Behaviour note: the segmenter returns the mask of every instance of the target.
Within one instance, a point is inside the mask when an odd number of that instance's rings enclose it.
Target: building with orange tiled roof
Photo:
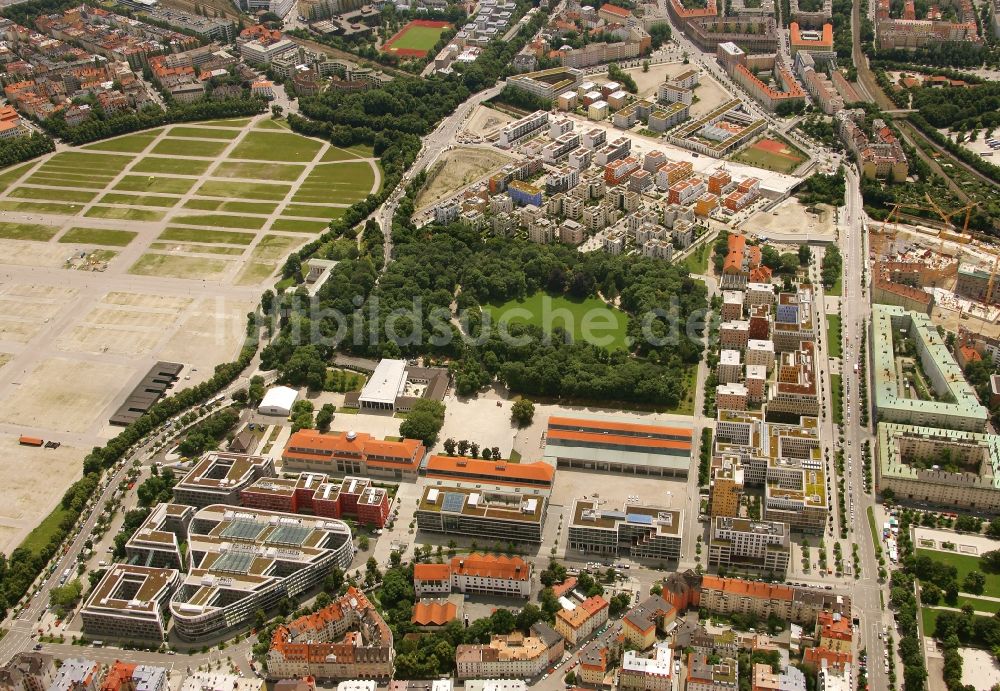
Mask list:
[[[456,619],[458,610],[456,603],[445,601],[436,600],[426,602],[422,601],[414,604],[411,623],[424,628],[441,627]]]
[[[608,3],[604,3],[598,10],[598,17],[606,20],[609,22],[625,23],[632,14],[631,10]]]
[[[505,490],[516,487],[521,494],[550,494],[553,485],[555,470],[553,466],[543,461],[514,463],[503,460],[484,460],[459,456],[431,455],[425,465],[424,472],[428,478],[434,480],[436,486],[446,485],[450,486],[491,490]]]
[[[350,587],[346,594],[328,606],[314,613],[303,616],[277,628],[274,632],[267,658],[268,677],[275,679],[309,676],[325,679],[387,678],[392,675],[394,653],[392,632],[374,607],[360,590]]]
[[[609,603],[600,596],[592,596],[570,609],[562,609],[556,613],[555,629],[566,641],[570,645],[577,645],[585,639],[599,627],[608,621]]]
[[[367,433],[345,432],[326,434],[313,430],[301,430],[291,435],[282,454],[285,471],[318,471],[333,475],[358,475],[396,480],[416,480],[419,465],[426,452],[426,448],[419,440],[385,441],[375,439]]]
[[[736,613],[753,614],[763,619],[772,614],[787,621],[813,626],[822,611],[837,612],[846,617],[851,617],[851,600],[849,596],[806,588],[795,588],[784,585],[706,575],[702,577],[698,606],[709,611],[726,615]]]
[[[568,576],[563,582],[552,586],[553,595],[557,598],[561,597],[571,591],[576,585],[578,581],[577,577],[573,576]]]
[[[639,423],[633,419],[602,416],[587,417],[579,414],[573,417],[551,416],[548,422],[544,460],[552,465],[608,472],[649,475],[665,477],[687,477],[691,464],[693,426],[680,422],[660,423]]]
[[[801,30],[799,24],[793,21],[790,25],[790,33],[789,44],[792,58],[799,52],[809,52],[820,58],[825,57],[834,52],[833,25],[826,22],[820,30]]]
[[[840,653],[851,652],[853,633],[850,618],[842,616],[838,613],[822,612],[818,615],[816,631],[820,647]]]
[[[851,664],[853,658],[851,652],[840,652],[819,647],[812,647],[805,650],[803,656],[803,662],[811,665],[819,669],[825,661],[827,667],[833,669],[843,669],[845,665]]]
[[[468,555],[452,557],[449,564],[415,564],[414,569],[414,586],[417,595],[449,593],[453,591],[507,596],[528,597],[530,593],[531,564],[518,557],[484,553],[473,553]]]
[[[130,691],[129,684],[136,665],[116,660],[109,668],[100,687],[100,691]]]

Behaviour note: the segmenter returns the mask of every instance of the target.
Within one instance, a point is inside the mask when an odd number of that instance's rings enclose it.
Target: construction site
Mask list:
[[[873,291],[876,301],[918,309],[929,314],[935,323],[950,331],[957,332],[959,328],[993,338],[1000,336],[1000,247],[991,237],[969,232],[969,219],[977,204],[971,203],[948,212],[927,195],[925,204],[898,203],[893,205],[885,221],[871,222],[869,228],[870,258],[873,263]]]

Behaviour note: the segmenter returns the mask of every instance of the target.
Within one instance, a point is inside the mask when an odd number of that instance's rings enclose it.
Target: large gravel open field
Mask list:
[[[274,127],[267,115],[249,119],[169,126],[59,152],[0,172],[0,448],[5,474],[4,509],[0,509],[0,550],[8,551],[50,511],[72,481],[79,477],[83,453],[117,433],[106,421],[154,362],[166,359],[184,364],[179,389],[211,377],[214,365],[234,358],[244,337],[246,317],[289,253],[309,241],[349,205],[379,188],[382,173],[370,149],[342,149]],[[21,433],[63,443],[57,450],[22,447],[16,442]]]

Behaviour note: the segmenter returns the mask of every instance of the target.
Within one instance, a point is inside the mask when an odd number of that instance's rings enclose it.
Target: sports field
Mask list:
[[[782,139],[764,137],[733,157],[734,161],[744,163],[776,172],[788,174],[795,170],[806,158],[805,154],[790,143]]]
[[[210,377],[216,364],[232,360],[245,337],[247,315],[290,253],[310,241],[353,203],[379,189],[382,175],[370,147],[337,148],[325,141],[299,136],[267,116],[165,126],[47,155],[0,171],[0,342],[0,444],[9,500],[0,511],[0,550],[8,552],[55,507],[66,488],[79,475],[82,450],[100,445],[118,431],[106,421],[155,359],[181,363],[186,367],[179,388],[195,385]],[[20,432],[63,443],[61,449],[32,452],[16,444]]]
[[[586,341],[610,350],[626,348],[627,315],[619,310],[609,307],[601,299],[572,300],[562,296],[552,296],[543,292],[538,292],[522,301],[513,300],[497,305],[483,305],[483,309],[490,317],[494,328],[505,323],[513,324],[526,323],[538,326],[548,333],[559,326],[571,334],[575,342]]]
[[[428,53],[438,42],[445,29],[451,26],[447,21],[413,20],[406,25],[382,46],[382,52],[395,54],[401,57],[425,57]]]

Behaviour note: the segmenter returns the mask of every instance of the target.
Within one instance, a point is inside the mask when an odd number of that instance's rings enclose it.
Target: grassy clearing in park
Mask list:
[[[231,182],[219,180],[208,180],[194,193],[198,196],[219,197],[226,199],[267,200],[282,201],[292,187],[290,185],[261,183]]]
[[[292,218],[279,217],[275,219],[270,229],[277,231],[300,232],[313,233],[325,231],[329,226],[328,222],[303,220]]]
[[[254,130],[248,133],[228,156],[234,159],[246,159],[267,161],[306,162],[311,162],[323,145],[319,142],[291,133]]]
[[[61,524],[71,512],[59,505],[44,518],[40,524],[29,533],[19,547],[25,549],[35,556],[40,556],[58,533]]]
[[[196,141],[180,139],[172,139],[168,138],[159,140],[150,153],[171,156],[187,156],[209,158],[218,156],[228,146],[228,142],[201,140]]]
[[[56,176],[36,173],[27,178],[24,182],[30,184],[54,186],[83,189],[89,189],[97,191],[104,189],[110,179],[68,179]]]
[[[112,192],[105,195],[99,200],[99,203],[108,204],[120,204],[153,207],[162,207],[167,208],[175,206],[180,199],[176,197],[170,197],[147,194],[148,195],[139,195],[125,194]]]
[[[44,166],[57,166],[61,165],[69,167],[77,171],[89,171],[120,172],[132,161],[133,157],[121,155],[90,153],[77,150],[78,151],[66,151],[55,154]]]
[[[248,262],[240,271],[235,280],[235,284],[240,286],[255,285],[260,283],[271,276],[277,268],[277,264],[268,262]]]
[[[962,608],[967,604],[972,605],[975,611],[993,614],[1000,612],[1000,601],[986,599],[963,595],[959,595],[956,604],[957,608]]]
[[[33,164],[29,163],[12,168],[0,173],[0,190],[6,189],[11,184],[18,180]]]
[[[289,216],[296,216],[308,218],[322,218],[333,219],[338,218],[344,214],[346,208],[307,205],[299,204],[290,204],[285,207],[282,213]]]
[[[368,158],[373,156],[373,152],[370,148],[366,151],[368,155],[359,154],[353,151],[331,145],[321,158],[320,161],[323,163],[345,161],[356,159],[360,157]]]
[[[248,245],[254,240],[254,234],[219,230],[196,228],[180,228],[170,227],[157,238],[160,240],[185,242]]]
[[[183,126],[175,126],[167,133],[171,137],[177,137],[205,139],[230,140],[236,138],[239,134],[239,130],[225,129],[218,129],[207,127]]]
[[[32,213],[42,213],[60,215],[75,215],[81,211],[83,206],[79,204],[60,204],[52,202],[41,202],[25,201],[21,202],[7,200],[9,201],[0,201],[0,210],[8,211]]]
[[[151,130],[106,140],[87,145],[81,148],[88,150],[109,151],[116,152],[139,153],[145,150],[151,142],[155,140],[161,130]]]
[[[152,175],[148,176],[126,175],[113,189],[117,191],[180,194],[185,194],[194,184],[196,180]]]
[[[275,261],[280,259],[290,252],[294,248],[304,242],[304,239],[277,235],[264,235],[253,249],[251,256],[251,260],[263,261]]]
[[[685,268],[692,274],[701,275],[706,274],[708,266],[709,250],[709,245],[703,245],[695,250],[685,258],[684,263]]]
[[[483,304],[483,311],[490,315],[492,324],[509,323],[529,323],[540,327],[548,333],[556,327],[561,327],[571,334],[575,341],[586,341],[609,350],[625,348],[627,315],[618,309],[609,307],[599,298],[589,298],[582,300],[573,300],[563,296],[555,296],[539,291],[522,301],[513,300],[497,305]]]
[[[212,176],[218,178],[239,178],[265,180],[295,182],[301,175],[306,166],[300,164],[258,163],[234,161],[223,161],[212,171]]]
[[[276,130],[289,130],[290,127],[285,120],[276,120],[272,119],[270,120],[262,120],[255,125],[255,129]]]
[[[214,258],[177,256],[147,253],[141,256],[129,270],[130,274],[187,279],[205,279],[214,280],[222,276],[231,264],[230,260]]]
[[[192,225],[224,228],[261,229],[266,222],[266,218],[258,218],[242,216],[228,215],[201,214],[197,215],[175,216],[171,219],[171,223],[178,223],[184,225]]]
[[[149,245],[149,249],[162,251],[226,255],[240,256],[246,251],[241,248],[206,244],[188,243],[180,243],[154,242]]]
[[[987,580],[982,595],[992,597],[1000,597],[1000,574],[989,572],[981,568],[979,558],[972,555],[959,554],[951,552],[918,548],[915,552],[917,556],[925,555],[939,562],[954,566],[957,571],[957,580],[959,584],[963,583],[967,575],[972,571],[981,571]]]
[[[9,196],[22,199],[43,200],[62,202],[67,202],[86,203],[90,201],[96,196],[96,192],[77,190],[62,190],[39,188],[23,187],[19,187],[7,193]]]
[[[18,240],[47,241],[51,239],[58,231],[57,227],[38,224],[7,222],[0,222],[0,238]]]
[[[160,157],[147,155],[134,165],[130,172],[137,173],[191,175],[201,175],[211,165],[211,161],[203,160],[181,159]]]
[[[210,199],[200,199],[194,198],[189,200],[183,204],[183,208],[188,209],[206,211],[222,211],[238,213],[263,214],[269,214],[273,212],[277,206],[277,203],[265,202],[256,202],[230,201]]]
[[[214,120],[207,123],[214,127],[235,128],[242,128],[250,122],[250,118],[229,118],[231,119]]]
[[[126,246],[136,237],[137,233],[123,230],[74,227],[67,230],[57,241],[61,243],[91,244],[120,247]]]
[[[840,316],[836,314],[826,314],[827,326],[827,335],[828,353],[830,357],[838,358],[841,357],[841,323]]]
[[[127,220],[141,222],[154,222],[162,219],[165,212],[142,209],[124,207],[94,206],[84,214],[87,217],[120,220]]]

